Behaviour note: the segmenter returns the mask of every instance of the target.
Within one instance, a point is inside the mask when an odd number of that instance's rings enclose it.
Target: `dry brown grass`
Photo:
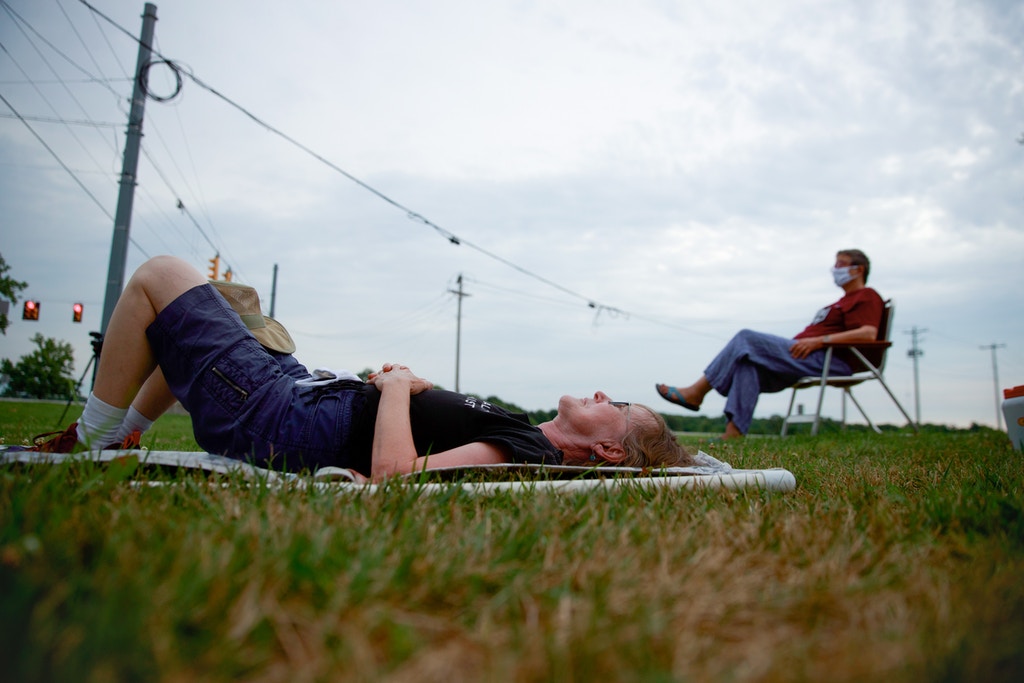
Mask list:
[[[800,483],[795,493],[643,490],[630,487],[588,495],[421,495],[401,486],[376,495],[343,495],[216,485],[191,477],[171,478],[172,486],[140,489],[129,482],[149,475],[78,468],[0,472],[0,655],[16,680],[313,681],[793,681],[897,681],[1018,680],[1024,661],[1024,465],[996,433],[908,437],[893,435],[753,440],[715,453],[739,467],[788,466]]]

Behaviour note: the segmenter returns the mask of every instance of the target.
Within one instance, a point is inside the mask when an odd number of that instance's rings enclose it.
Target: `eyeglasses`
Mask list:
[[[608,404],[619,408],[626,407],[626,433],[629,432],[631,416],[631,402],[609,401]]]

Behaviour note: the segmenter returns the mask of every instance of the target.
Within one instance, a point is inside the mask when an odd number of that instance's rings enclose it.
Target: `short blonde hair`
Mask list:
[[[634,415],[638,408],[645,412],[651,420],[634,420],[633,426],[622,440],[622,447],[627,455],[615,465],[626,467],[653,468],[686,466],[695,464],[693,457],[678,441],[675,435],[661,416],[648,406],[640,404],[631,404]]]

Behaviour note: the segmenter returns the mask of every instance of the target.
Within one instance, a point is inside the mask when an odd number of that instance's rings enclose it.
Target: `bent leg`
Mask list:
[[[716,356],[697,380],[686,387],[673,387],[666,385],[655,385],[662,398],[695,411],[700,407],[707,393],[714,389],[724,396],[728,396],[733,384],[733,374],[737,364],[746,359],[760,347],[769,344],[774,348],[781,349],[787,354],[790,341],[780,337],[743,329],[735,335]]]
[[[121,408],[127,408],[157,366],[145,331],[162,309],[187,290],[207,282],[206,278],[186,262],[174,257],[160,256],[149,260],[138,269],[129,281],[117,303],[107,329],[92,394],[107,404]]]
[[[789,347],[792,342],[785,338],[747,329],[743,329],[734,336],[705,369],[704,374],[711,386],[724,396],[728,396],[733,386],[735,372],[740,363],[745,361],[758,365],[774,365],[777,360],[790,356]]]
[[[142,415],[153,422],[176,403],[177,399],[172,393],[160,368],[156,368],[146,380],[132,403],[133,407]]]
[[[820,374],[824,364],[825,351],[817,351],[802,359],[795,359],[789,350],[793,340],[750,330],[741,330],[709,365],[705,372],[709,382],[717,391],[727,397],[725,412],[736,429],[744,435],[749,429],[759,394],[778,392],[790,386],[801,377]],[[830,372],[835,375],[849,375],[850,370],[847,364],[839,359],[833,358]]]
[[[739,361],[732,374],[731,388],[728,394],[724,412],[729,421],[740,434],[746,434],[749,430],[761,389],[760,377],[757,368],[748,362]]]

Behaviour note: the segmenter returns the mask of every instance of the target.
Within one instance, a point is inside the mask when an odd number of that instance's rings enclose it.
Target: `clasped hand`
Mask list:
[[[810,337],[797,340],[790,346],[790,351],[793,358],[798,359],[803,359],[815,351],[819,349],[823,348],[823,342],[821,337]]]
[[[379,391],[383,392],[385,386],[407,383],[410,395],[414,395],[433,388],[433,383],[428,380],[419,377],[410,371],[408,367],[400,364],[385,363],[379,372],[371,373],[368,379]]]

